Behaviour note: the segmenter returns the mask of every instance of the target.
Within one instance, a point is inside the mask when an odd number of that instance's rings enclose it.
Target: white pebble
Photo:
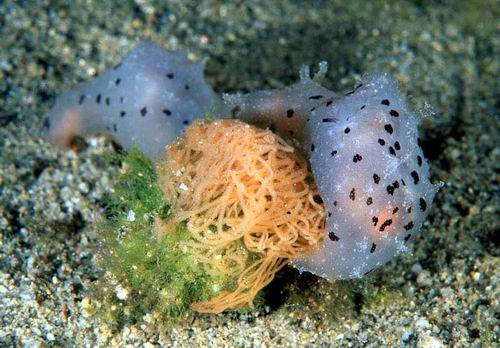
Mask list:
[[[128,298],[129,292],[128,290],[124,288],[119,284],[116,288],[115,290],[117,298],[121,300],[125,300]]]
[[[129,210],[127,216],[127,221],[133,222],[134,220],[135,222],[135,212],[133,210]]]
[[[442,348],[445,346],[444,345],[438,338],[427,335],[425,335],[418,341],[417,346],[419,348]]]
[[[415,327],[420,331],[424,330],[430,327],[429,321],[424,318],[421,318],[423,319],[419,319],[415,324]]]

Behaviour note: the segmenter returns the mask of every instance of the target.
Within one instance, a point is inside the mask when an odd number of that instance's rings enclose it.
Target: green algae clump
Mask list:
[[[133,148],[127,155],[120,156],[122,168],[113,193],[107,198],[106,217],[96,226],[99,243],[98,263],[105,270],[105,276],[96,287],[98,294],[104,301],[99,310],[105,319],[119,325],[140,320],[146,315],[150,315],[162,323],[167,323],[188,317],[190,305],[194,302],[208,300],[230,285],[233,280],[222,274],[207,271],[182,243],[192,237],[182,222],[160,238],[154,234],[153,225],[157,219],[168,219],[170,212],[170,207],[157,183],[157,175],[153,163],[142,154],[137,148]]]

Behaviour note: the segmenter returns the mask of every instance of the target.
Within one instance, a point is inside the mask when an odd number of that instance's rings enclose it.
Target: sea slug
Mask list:
[[[312,272],[330,280],[356,278],[372,271],[406,250],[406,245],[419,231],[428,214],[435,195],[441,186],[432,184],[429,177],[429,166],[423,154],[418,133],[418,126],[422,118],[420,114],[410,111],[394,80],[385,75],[375,75],[364,79],[357,89],[333,103],[327,101],[311,113],[306,129],[307,138],[303,146],[307,150],[317,185],[327,208],[327,238],[314,254],[294,263],[298,267]]]
[[[221,101],[203,77],[203,63],[191,63],[184,52],[169,52],[151,42],[146,41],[138,44],[120,63],[93,80],[79,85],[59,97],[49,114],[45,135],[51,142],[66,149],[75,136],[87,136],[99,133],[113,137],[123,148],[130,149],[135,142],[139,147],[149,158],[158,159],[163,155],[165,145],[172,141],[181,131],[195,119],[203,117]]]
[[[308,69],[302,68],[299,82],[281,90],[251,92],[247,95],[225,96],[225,101],[234,109],[238,110],[235,116],[249,122],[275,128],[278,133],[299,138],[308,157],[319,192],[327,210],[325,238],[314,251],[292,261],[299,270],[308,271],[332,281],[343,279],[359,278],[377,268],[407,249],[406,245],[419,231],[429,212],[434,196],[441,186],[432,184],[429,178],[429,166],[423,155],[418,134],[418,127],[423,115],[410,111],[395,81],[385,74],[368,76],[352,91],[342,97],[318,85],[316,81],[324,75],[326,67],[320,65],[320,72],[311,80]]]

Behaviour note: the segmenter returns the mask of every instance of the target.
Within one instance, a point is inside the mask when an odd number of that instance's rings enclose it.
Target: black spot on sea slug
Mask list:
[[[109,106],[110,104],[110,98],[108,97],[106,97],[105,100],[106,105]]]
[[[336,119],[334,118],[323,118],[322,121],[324,123],[332,123],[336,122]]]
[[[190,121],[189,120],[185,120],[181,123],[183,123],[183,125],[189,125],[190,123]]]
[[[238,105],[236,105],[236,106],[232,108],[231,113],[231,117],[232,119],[236,119],[241,110],[241,107]]]
[[[380,139],[379,137],[378,142],[381,146],[384,146],[385,144],[385,140],[381,138]]]
[[[390,101],[387,99],[383,99],[381,102],[382,106],[383,105],[389,106],[390,105]]]
[[[373,242],[370,250],[370,253],[374,253],[376,249],[376,244],[374,243]]]
[[[427,209],[427,204],[424,198],[420,198],[419,203],[420,208],[423,212],[424,211]]]
[[[355,87],[356,90],[362,87],[364,85],[361,83],[359,84]]]
[[[386,188],[386,189],[388,193],[388,194],[393,195],[394,191],[394,189],[392,185],[388,185]]]
[[[344,133],[347,134],[350,132],[350,128],[348,127],[347,126],[344,130]]]
[[[313,95],[315,96],[310,96],[309,99],[311,100],[315,100],[323,98],[323,96],[321,95]]]
[[[418,185],[419,180],[419,176],[417,172],[415,171],[413,171],[410,173],[414,181],[415,186],[417,183]]]
[[[366,106],[367,105],[362,105],[360,108],[360,110],[363,110]]]
[[[144,106],[140,111],[141,116],[144,117],[146,116],[147,112],[147,108]]]
[[[120,102],[122,105],[124,101],[124,97],[122,95],[120,98]]]
[[[374,172],[373,177],[374,183],[377,184],[380,182],[380,177],[376,174]]]
[[[116,134],[117,130],[117,124],[115,124],[117,123],[113,124],[113,130]]]
[[[331,100],[329,100],[326,104],[327,107],[331,105],[332,105],[333,101]]]
[[[328,217],[331,217],[332,216],[332,212],[328,211]]]
[[[399,188],[399,183],[398,181],[394,181],[391,185],[388,185],[386,189],[387,189],[388,194],[393,195],[393,194],[395,190],[395,189]]]
[[[408,231],[414,227],[414,223],[415,222],[411,221],[409,223],[404,226],[404,228],[407,232]]]
[[[352,188],[352,189],[349,194],[349,198],[354,201],[355,199],[355,188]]]
[[[183,87],[185,87],[185,90],[189,90],[190,88],[191,87],[187,84]]]
[[[375,217],[372,217],[373,226],[376,226],[378,222],[378,217],[374,216]]]
[[[390,110],[390,115],[394,117],[399,117],[399,113],[395,110]]]
[[[315,151],[315,145],[313,144],[311,144],[310,151],[313,152]]]
[[[361,156],[358,154],[357,154],[353,156],[353,162],[356,163],[362,160],[362,156]]]
[[[401,179],[402,185],[405,186],[406,186],[406,184],[404,180],[405,179]]]
[[[331,153],[331,157],[335,156],[337,154],[337,150],[333,150]]]
[[[351,91],[345,94],[347,96],[352,94],[356,91],[352,90],[354,91]]]
[[[420,168],[422,165],[422,157],[418,155],[417,158],[417,163]]]
[[[314,194],[313,199],[317,204],[323,204],[323,200],[320,195],[315,195]]]
[[[292,118],[294,115],[294,111],[293,109],[289,109],[288,111],[287,109],[287,116],[288,118]]]
[[[329,239],[334,242],[335,242],[339,241],[339,237],[334,234],[336,233],[332,232],[329,232],[328,235]]]
[[[120,84],[121,80],[122,79],[118,78],[115,80],[115,85],[118,86]]]
[[[174,74],[173,73],[170,73],[166,74],[166,77],[169,79],[173,79],[174,78]]]
[[[392,219],[388,219],[384,221],[381,225],[379,229],[380,232],[383,232],[384,231],[386,227],[390,226],[392,223]]]
[[[411,234],[407,234],[404,238],[404,241],[407,242],[409,242],[407,241],[411,238]]]
[[[401,149],[400,144],[397,140],[394,144],[394,148],[398,151]]]
[[[120,113],[120,117],[123,118],[126,114],[126,112],[125,111],[121,111]]]
[[[409,215],[412,211],[412,208],[411,205],[408,209],[407,207],[407,212]]]
[[[390,154],[394,156],[396,156],[396,153],[393,147],[391,146],[390,145],[389,150]]]
[[[163,109],[162,112],[167,116],[171,116],[172,113],[171,112],[169,109]]]
[[[368,197],[366,201],[366,203],[368,206],[372,204],[373,202],[373,198],[372,197]]]
[[[101,94],[98,94],[96,97],[96,103],[100,104],[101,100]]]
[[[399,208],[397,207],[393,209],[392,213],[393,215],[397,213],[399,210]]]
[[[391,124],[386,124],[384,127],[385,130],[390,134],[394,133],[393,132],[393,128]]]
[[[85,95],[81,95],[78,102],[80,105],[83,104],[85,97]]]
[[[334,201],[333,205],[336,207],[338,204],[338,202],[336,201]]]

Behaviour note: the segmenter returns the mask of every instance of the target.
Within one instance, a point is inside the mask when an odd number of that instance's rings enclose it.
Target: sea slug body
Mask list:
[[[406,245],[419,231],[430,210],[435,195],[441,185],[433,185],[429,179],[429,166],[420,147],[418,127],[423,115],[410,111],[394,80],[385,74],[368,76],[352,91],[341,97],[318,84],[316,77],[311,80],[307,69],[302,68],[299,82],[282,90],[259,91],[245,95],[225,96],[224,101],[237,110],[237,117],[251,123],[274,127],[276,132],[297,138],[308,157],[321,198],[327,210],[325,237],[313,252],[293,260],[293,264],[301,271],[308,271],[332,281],[343,279],[359,278],[377,268],[407,249]],[[296,117],[287,117],[287,110],[293,110]],[[326,66],[320,70],[321,77],[326,71]]]
[[[393,257],[405,251],[407,242],[418,233],[430,210],[430,206],[440,185],[433,185],[429,178],[429,166],[423,155],[417,128],[423,116],[409,110],[394,80],[386,75],[374,75],[364,79],[358,88],[332,103],[324,103],[312,112],[305,131],[307,138],[304,143],[318,187],[327,208],[326,235],[324,241],[313,254],[294,263],[300,269],[310,271],[330,280],[358,278],[387,262]]]
[[[219,98],[205,81],[203,75],[203,64],[190,62],[184,52],[168,52],[151,42],[145,41],[137,45],[119,64],[93,80],[79,85],[59,97],[49,114],[45,135],[52,142],[64,148],[69,146],[71,139],[77,136],[85,136],[101,133],[114,137],[124,148],[129,149],[134,143],[138,144],[143,152],[152,159],[159,159],[163,154],[165,145],[172,141],[188,125],[195,119],[202,117],[219,103]]]

